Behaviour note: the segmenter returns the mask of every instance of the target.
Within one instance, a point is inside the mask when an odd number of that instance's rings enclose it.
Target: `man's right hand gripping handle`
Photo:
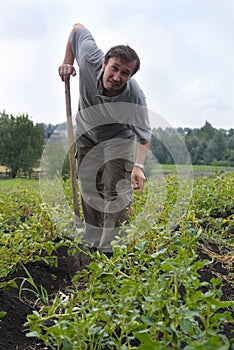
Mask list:
[[[65,82],[69,81],[71,75],[74,76],[76,75],[76,71],[74,67],[72,66],[74,65],[67,64],[63,64],[59,67],[58,71],[62,81]]]

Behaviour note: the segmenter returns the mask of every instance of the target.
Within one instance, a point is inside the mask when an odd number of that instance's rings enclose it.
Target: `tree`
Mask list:
[[[166,146],[168,143],[168,133],[164,130],[161,128],[156,129],[158,130],[154,129],[152,131],[152,135],[150,148],[153,154],[157,160],[159,164],[169,164],[173,163],[173,161],[169,152]]]
[[[200,133],[202,137],[203,138],[207,140],[210,140],[214,138],[214,137],[217,132],[218,131],[214,128],[212,126],[209,122],[206,121],[205,125],[200,129]]]
[[[32,121],[29,120],[28,115],[22,115],[15,117],[12,115],[9,116],[4,112],[0,114],[0,163],[8,167],[11,171],[11,177],[15,178],[19,170],[22,170],[24,172],[31,172],[33,167],[37,165],[38,161],[41,157],[43,146],[44,141],[41,129],[38,125],[34,125]]]
[[[226,149],[227,147],[227,138],[224,133],[220,132],[214,136],[214,137],[212,141],[211,153],[213,153],[213,158],[218,161],[222,160]]]

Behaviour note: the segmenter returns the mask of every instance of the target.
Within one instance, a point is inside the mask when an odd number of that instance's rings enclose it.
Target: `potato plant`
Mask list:
[[[0,190],[0,253],[1,257],[0,272],[0,285],[4,282],[4,278],[15,271],[19,267],[31,261],[43,260],[49,263],[56,264],[56,260],[52,254],[58,246],[64,243],[54,224],[48,215],[40,198],[39,188],[19,186],[15,186],[10,190]]]
[[[191,196],[186,195],[191,188],[188,179],[180,179],[175,175],[169,175],[165,178],[153,178],[148,182],[145,194],[141,197],[136,191],[134,205],[130,212],[130,223],[124,227],[128,234],[124,245],[115,246],[113,257],[109,258],[97,252],[92,254],[80,249],[77,241],[64,238],[70,224],[69,218],[67,225],[57,222],[57,227],[47,213],[37,190],[17,189],[9,193],[1,193],[1,245],[3,258],[0,267],[2,286],[7,275],[19,266],[33,260],[46,259],[53,262],[53,253],[58,245],[68,245],[72,255],[75,250],[88,255],[90,262],[83,270],[76,273],[71,284],[61,293],[44,298],[35,307],[34,311],[27,318],[28,337],[36,337],[43,341],[49,349],[64,350],[99,350],[104,349],[123,350],[132,349],[149,350],[153,349],[166,350],[173,349],[200,350],[209,349],[226,350],[231,349],[232,339],[227,338],[222,331],[224,325],[232,322],[233,302],[222,299],[222,278],[218,275],[205,282],[201,278],[201,271],[209,266],[214,258],[221,259],[232,277],[233,250],[234,200],[233,190],[234,178],[232,174],[221,173],[211,177],[201,177],[194,179]],[[64,186],[64,191],[71,204],[71,187],[68,181]],[[54,208],[61,216],[61,222],[68,220],[64,208]],[[199,253],[202,249],[210,259],[200,257]],[[217,249],[215,257],[210,253],[214,244]],[[33,286],[33,276],[29,277]]]

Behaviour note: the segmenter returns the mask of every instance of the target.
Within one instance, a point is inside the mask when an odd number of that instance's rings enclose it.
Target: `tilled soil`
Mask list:
[[[27,315],[32,313],[35,300],[35,295],[29,293],[21,299],[19,297],[19,289],[15,288],[7,290],[0,290],[0,311],[4,311],[8,314],[0,320],[0,350],[47,350],[44,344],[35,338],[27,338],[26,334],[28,330],[24,327]],[[28,264],[27,268],[33,279],[38,286],[42,285],[50,295],[63,290],[71,283],[69,271],[69,264],[71,259],[65,246],[57,250],[58,263],[58,267],[52,267],[43,262],[39,262]],[[213,277],[221,277],[223,281],[223,300],[234,300],[234,288],[230,276],[233,276],[233,270],[230,269],[230,266],[216,258],[212,255],[212,251],[204,249],[201,247],[199,254],[200,258],[212,259],[212,264],[207,266],[200,271],[201,281],[208,281]],[[230,340],[233,336],[234,327],[229,323],[222,325],[222,333],[226,335]],[[21,269],[10,278],[19,277],[26,277],[25,271]]]
[[[4,311],[7,312],[6,316],[0,320],[0,350],[42,350],[47,348],[43,344],[35,338],[27,338],[25,334],[29,331],[24,326],[27,315],[32,313],[35,300],[35,294],[28,292],[23,294],[23,298],[19,299],[19,289],[15,288],[12,288],[8,290],[0,290],[0,311]],[[28,264],[27,269],[32,277],[37,286],[42,285],[47,291],[49,295],[53,294],[65,288],[70,283],[69,266],[70,257],[67,253],[67,247],[63,247],[57,250],[58,267],[52,267],[43,262],[44,261]],[[21,269],[10,278],[20,277],[26,277],[26,272]],[[21,279],[15,279],[18,285],[23,282]]]

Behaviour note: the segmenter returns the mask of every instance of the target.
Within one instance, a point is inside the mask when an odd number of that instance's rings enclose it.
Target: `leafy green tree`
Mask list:
[[[225,150],[223,158],[224,158],[223,164],[226,166],[234,166],[234,129],[230,129],[228,135],[227,142],[227,146]]]
[[[166,146],[168,143],[168,133],[164,130],[161,128],[156,129],[158,130],[154,129],[152,131],[152,136],[150,149],[157,160],[159,164],[171,164],[173,161],[169,152]]]
[[[214,159],[218,161],[222,160],[227,146],[226,147],[227,142],[224,133],[220,132],[218,132],[214,137],[212,141],[211,154],[212,154]]]
[[[45,139],[49,139],[53,133],[56,128],[56,126],[51,124],[51,123],[49,124],[41,123],[36,124],[41,128],[43,135]]]
[[[11,177],[15,178],[19,170],[26,172],[31,172],[33,167],[37,165],[42,153],[43,146],[44,140],[41,129],[38,125],[34,125],[27,115],[22,115],[15,117],[12,115],[8,115],[4,112],[0,114],[0,163],[8,167],[11,171]]]
[[[200,133],[202,136],[202,138],[205,138],[207,140],[213,139],[213,138],[217,132],[218,131],[214,128],[212,126],[209,122],[206,121],[205,125],[200,129]]]

